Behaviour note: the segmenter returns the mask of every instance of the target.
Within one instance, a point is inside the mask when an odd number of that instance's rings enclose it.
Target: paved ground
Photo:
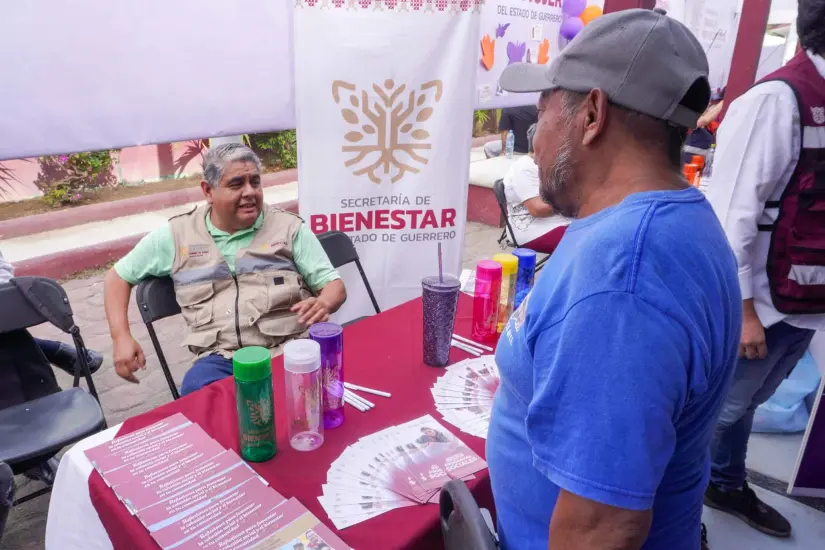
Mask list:
[[[119,378],[114,372],[111,361],[112,348],[103,308],[102,275],[94,278],[73,280],[64,284],[75,312],[75,321],[80,326],[87,346],[102,353],[106,360],[94,379],[110,426],[122,422],[127,418],[156,407],[172,399],[146,330],[133,300],[130,306],[129,316],[133,334],[145,351],[148,368],[139,375],[140,385],[132,385]],[[43,549],[46,516],[50,497],[45,496],[24,504],[12,511],[0,548],[5,550]],[[191,354],[179,345],[185,329],[182,319],[178,316],[156,323],[156,330],[173,374],[179,384],[190,363]],[[500,230],[471,222],[467,227],[463,259],[465,268],[474,266],[479,259],[491,256],[501,250],[496,243]],[[53,327],[41,326],[31,330],[36,336],[65,341],[72,341]],[[18,476],[18,497],[41,486]],[[61,371],[56,371],[61,387],[71,387],[71,379]]]

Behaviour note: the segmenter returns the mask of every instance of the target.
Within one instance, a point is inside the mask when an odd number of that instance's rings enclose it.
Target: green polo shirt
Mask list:
[[[124,257],[115,264],[114,269],[121,278],[134,286],[149,276],[161,277],[170,276],[175,257],[175,246],[170,226],[166,225],[148,234]],[[341,277],[331,264],[318,239],[303,223],[294,237],[292,248],[293,261],[297,269],[311,289],[317,293],[330,282]],[[235,256],[240,249],[249,247],[257,231],[263,223],[263,212],[251,227],[231,234],[217,228],[213,225],[209,215],[205,217],[207,229],[232,272],[235,273]]]

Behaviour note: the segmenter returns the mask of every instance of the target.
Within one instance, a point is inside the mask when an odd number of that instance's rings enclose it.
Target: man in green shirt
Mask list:
[[[345,287],[316,237],[295,215],[264,205],[261,184],[261,164],[254,152],[241,144],[225,144],[210,149],[204,160],[204,179],[200,184],[208,204],[183,215],[172,218],[169,224],[148,234],[107,274],[104,290],[106,314],[114,344],[114,362],[117,373],[126,380],[137,383],[136,370],[146,368],[143,351],[130,332],[127,311],[132,287],[148,277],[171,276],[175,284],[176,297],[190,332],[184,342],[198,358],[184,377],[180,392],[184,395],[232,374],[231,355],[241,347],[258,344],[276,350],[286,341],[302,334],[313,323],[324,321],[343,304],[346,298]]]

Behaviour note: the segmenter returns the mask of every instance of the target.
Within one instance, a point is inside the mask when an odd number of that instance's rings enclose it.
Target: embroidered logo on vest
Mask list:
[[[207,256],[209,253],[209,245],[203,244],[196,245],[192,245],[188,247],[182,247],[180,251],[181,257],[187,257],[192,259]]]
[[[825,124],[825,107],[811,107],[812,116],[815,123],[818,124]]]

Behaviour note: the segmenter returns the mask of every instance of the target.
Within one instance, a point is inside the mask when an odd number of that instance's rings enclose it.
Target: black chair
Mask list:
[[[496,550],[498,546],[492,525],[488,524],[471,493],[464,483],[459,480],[452,480],[443,486],[439,498],[440,518],[445,550]]]
[[[173,282],[170,277],[146,279],[139,284],[136,291],[136,300],[144,323],[156,352],[173,399],[178,399],[180,395],[153,326],[154,322],[164,318],[176,315],[181,311],[176,299]],[[343,233],[336,231],[331,231],[317,236],[329,259],[334,268],[354,262],[360,274],[376,313],[381,312],[351,239]],[[354,323],[360,319],[356,319],[346,324]]]
[[[0,285],[0,311],[15,313],[0,315],[0,334],[19,333],[20,347],[34,346],[36,354],[41,354],[34,341],[25,329],[48,321],[72,336],[78,355],[81,370],[76,371],[72,388],[48,394],[0,409],[0,463],[6,463],[16,475],[52,458],[59,450],[106,428],[105,418],[99,402],[87,360],[87,351],[78,327],[74,324],[72,311],[65,290],[54,280],[37,277],[22,277]],[[18,499],[15,505],[49,492],[51,488],[44,488]],[[86,380],[88,392],[78,386],[81,373]]]
[[[512,246],[513,248],[517,248],[521,247],[517,241],[512,226],[510,225],[507,207],[507,201],[504,186],[503,179],[499,179],[494,183],[493,190],[503,218],[505,221],[505,227],[498,241],[499,245],[504,241],[506,247]],[[539,271],[543,266],[545,262],[549,259],[549,254],[537,262],[536,271]],[[508,231],[510,239],[507,240]]]
[[[138,286],[136,292],[136,301],[143,320],[157,355],[173,399],[178,399],[180,395],[153,326],[153,322],[179,314],[181,310],[176,298],[173,281],[170,277],[156,278],[152,277],[141,282]]]
[[[350,238],[345,234],[339,231],[330,231],[317,236],[320,242],[330,260],[333,267],[337,268],[350,263],[355,263],[372,303],[376,313],[382,313],[374,295],[355,248]]]
[[[14,494],[15,490],[14,475],[10,467],[4,463],[0,462],[0,543],[2,543],[2,538],[7,518],[13,505]]]

